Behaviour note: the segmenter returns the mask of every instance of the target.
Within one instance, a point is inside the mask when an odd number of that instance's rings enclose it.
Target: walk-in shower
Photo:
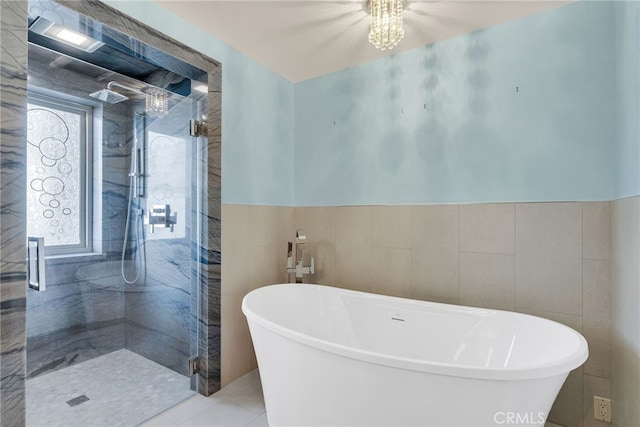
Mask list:
[[[29,6],[30,22],[44,15],[50,23],[98,38],[102,44],[91,52],[79,50],[37,32],[29,32],[29,70],[27,116],[27,227],[29,235],[44,240],[46,291],[27,291],[27,381],[26,418],[29,425],[135,425],[189,396],[203,386],[196,374],[205,338],[199,338],[202,323],[203,243],[206,216],[202,216],[206,182],[206,138],[190,133],[193,122],[202,125],[207,107],[206,95],[191,88],[207,82],[207,72],[48,1],[31,1]]]

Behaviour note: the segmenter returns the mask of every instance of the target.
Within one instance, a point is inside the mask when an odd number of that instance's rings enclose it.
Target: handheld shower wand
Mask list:
[[[132,284],[137,283],[145,266],[144,261],[145,257],[144,250],[144,230],[143,219],[144,213],[139,202],[140,198],[144,196],[143,167],[144,169],[144,150],[139,146],[138,131],[138,123],[145,118],[142,114],[136,113],[134,117],[133,132],[133,145],[131,153],[131,163],[129,175],[129,193],[122,252],[121,259],[121,275],[126,284]],[[134,267],[136,276],[132,279],[127,279],[125,272],[125,262],[127,243],[130,227],[132,220],[131,216],[134,198],[137,200],[133,223],[135,238],[135,244],[136,252],[132,254],[135,258]]]

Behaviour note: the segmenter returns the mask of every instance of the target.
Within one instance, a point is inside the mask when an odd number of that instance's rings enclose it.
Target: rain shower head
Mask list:
[[[110,81],[106,88],[90,94],[89,96],[111,104],[115,104],[129,99],[128,97],[112,90],[112,86],[116,86],[131,92],[134,92],[145,96],[146,103],[145,112],[154,115],[158,115],[166,113],[168,110],[168,92],[166,91],[151,87],[148,88],[143,91],[129,86],[124,85],[115,81]]]
[[[112,90],[106,88],[101,90],[100,90],[88,95],[99,100],[110,104],[114,104],[125,101],[129,99],[128,97]]]
[[[107,103],[114,104],[125,101],[130,98],[112,90],[113,85],[131,92],[139,93],[144,95],[144,92],[139,90],[114,81],[108,83],[106,88],[90,94],[89,96],[96,98],[102,101]]]

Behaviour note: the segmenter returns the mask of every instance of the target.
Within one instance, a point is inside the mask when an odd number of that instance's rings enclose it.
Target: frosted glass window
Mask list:
[[[51,97],[31,94],[27,107],[27,231],[29,236],[44,237],[48,255],[89,251],[90,234],[88,217],[89,213],[87,196],[91,178],[87,174],[91,141],[89,130],[92,119],[92,112],[90,107],[61,100]]]

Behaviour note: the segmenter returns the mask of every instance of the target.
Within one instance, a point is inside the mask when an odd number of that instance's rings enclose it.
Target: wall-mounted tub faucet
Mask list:
[[[303,276],[309,274],[314,274],[314,257],[311,258],[309,266],[303,266],[304,250],[306,242],[306,237],[303,230],[296,230],[296,235],[295,256],[293,253],[293,246],[292,242],[288,242],[288,248],[287,271],[290,275],[295,273],[295,283],[302,283]],[[295,265],[294,262],[294,256],[295,258]]]

